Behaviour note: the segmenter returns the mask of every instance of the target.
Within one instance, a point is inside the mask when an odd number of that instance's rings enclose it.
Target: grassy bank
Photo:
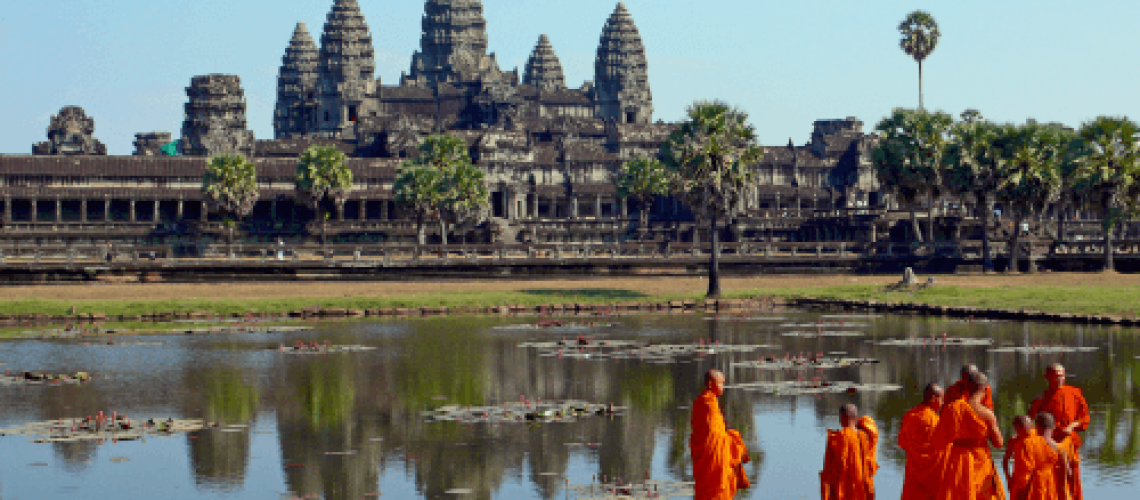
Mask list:
[[[1107,287],[1085,286],[1056,287],[1051,285],[994,287],[946,286],[939,285],[921,290],[894,292],[886,291],[883,285],[844,285],[838,286],[799,288],[775,288],[733,291],[726,295],[733,297],[768,295],[788,298],[801,297],[812,297],[838,299],[874,300],[882,302],[892,302],[926,304],[940,306],[960,306],[1003,309],[1024,309],[1058,313],[1133,316],[1140,310],[1140,287]]]

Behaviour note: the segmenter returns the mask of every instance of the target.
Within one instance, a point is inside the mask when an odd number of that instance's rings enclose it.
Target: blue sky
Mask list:
[[[897,23],[910,11],[921,8],[931,12],[941,26],[942,40],[924,65],[925,106],[957,114],[972,106],[997,121],[1056,121],[1075,126],[1102,114],[1139,118],[1140,1],[989,0],[952,2],[707,0],[703,1],[625,0],[645,43],[656,118],[676,122],[695,99],[719,98],[747,110],[763,145],[807,142],[815,119],[855,116],[864,121],[867,132],[895,106],[917,107],[917,66],[898,47]],[[179,137],[186,88],[192,76],[216,72],[240,75],[247,97],[249,126],[258,139],[271,139],[278,67],[296,22],[305,22],[317,41],[333,0],[40,0],[32,2],[9,1],[0,13],[0,153],[26,154],[34,142],[45,140],[50,117],[66,105],[81,105],[96,122],[95,134],[113,154],[130,154],[135,132],[163,130]],[[490,47],[503,69],[522,68],[540,34],[548,34],[572,88],[593,79],[593,61],[602,27],[616,5],[615,0],[483,0]],[[385,85],[395,84],[418,46],[424,2],[417,0],[359,0],[376,49],[377,74]]]

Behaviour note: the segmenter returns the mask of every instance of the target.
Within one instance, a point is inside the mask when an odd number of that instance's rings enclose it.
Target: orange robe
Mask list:
[[[931,482],[931,476],[942,450],[934,448],[931,438],[939,419],[938,413],[927,404],[921,404],[905,413],[901,421],[898,440],[899,447],[906,453],[906,465],[901,500],[926,500],[935,498]]]
[[[1015,436],[1010,438],[1006,443],[1006,457],[1013,461],[1013,476],[1016,477],[1021,471],[1022,466],[1016,459],[1017,454],[1021,448],[1025,440],[1037,435],[1035,429],[1029,429],[1027,436],[1023,438]],[[1008,485],[1010,493],[1010,498],[1014,499],[1018,498],[1018,493],[1015,482]]]
[[[968,389],[965,381],[959,380],[949,387],[944,394],[944,405],[960,399],[965,399],[968,395]],[[982,404],[992,411],[994,408],[994,403],[991,389],[988,385],[985,390],[985,394],[982,399]]]
[[[874,489],[873,478],[879,467],[876,456],[879,434],[876,424],[868,417],[862,417],[854,427],[848,427],[838,430],[828,430],[827,447],[825,453],[823,469],[820,473],[822,500],[870,500],[874,498]]]
[[[748,462],[747,450],[739,433],[734,430],[727,430],[718,404],[717,397],[712,391],[706,390],[695,400],[692,408],[690,446],[693,463],[693,474],[695,482],[695,493],[694,500],[729,500],[735,497],[737,489],[751,487],[741,464]]]
[[[987,438],[989,434],[988,424],[973,409],[966,400],[960,399],[946,405],[942,411],[932,439],[934,446],[946,449],[941,459],[938,473],[939,479],[935,488],[935,499],[940,500],[1005,500],[1004,491],[991,455]]]
[[[1068,436],[1061,436],[1059,432],[1055,433],[1055,439],[1059,443],[1063,443],[1066,439],[1070,442],[1066,445],[1068,458],[1073,472],[1071,480],[1068,484],[1071,497],[1075,500],[1083,499],[1079,470],[1080,459],[1078,451],[1083,441],[1078,433],[1086,430],[1091,420],[1087,403],[1080,389],[1072,386],[1063,386],[1056,390],[1047,390],[1032,402],[1029,413],[1030,418],[1035,418],[1036,414],[1045,410],[1054,416],[1057,430],[1066,427],[1073,422],[1079,422],[1072,434]]]
[[[1010,489],[1011,493],[1011,500],[1061,500],[1069,498],[1063,488],[1063,484],[1056,475],[1060,470],[1063,475],[1063,463],[1060,457],[1041,435],[1032,435],[1021,442],[1014,455],[1015,467]]]

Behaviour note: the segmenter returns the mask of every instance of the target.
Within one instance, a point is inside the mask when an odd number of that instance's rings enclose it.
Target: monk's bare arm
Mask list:
[[[1012,474],[1010,467],[1011,459],[1015,452],[1015,446],[1012,445],[1005,450],[1002,465],[1003,471],[1007,480],[1007,484],[1009,482]]]
[[[996,417],[993,412],[985,408],[984,411],[980,413],[984,420],[987,422],[989,430],[989,435],[988,437],[994,447],[999,448],[999,449],[1004,447],[1004,441],[998,425]]]

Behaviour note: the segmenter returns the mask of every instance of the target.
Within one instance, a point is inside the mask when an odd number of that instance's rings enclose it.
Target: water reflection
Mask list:
[[[822,446],[768,449],[772,442],[822,443],[823,427],[835,427],[838,407],[850,401],[878,420],[883,433],[880,462],[888,469],[877,484],[885,498],[902,487],[889,479],[905,462],[895,443],[899,419],[920,400],[926,382],[953,383],[962,363],[977,363],[991,378],[1003,431],[1046,386],[1042,374],[1047,363],[1062,362],[1095,411],[1083,451],[1091,498],[1126,491],[1140,468],[1140,415],[1135,410],[1140,397],[1140,341],[1132,330],[1014,323],[965,323],[933,318],[890,316],[874,319],[864,338],[783,338],[778,322],[708,321],[700,315],[619,316],[611,336],[671,343],[712,342],[781,345],[763,354],[825,353],[878,358],[882,363],[826,371],[784,372],[734,368],[732,362],[756,357],[758,353],[711,356],[660,366],[631,360],[569,360],[541,356],[516,344],[536,337],[557,338],[560,334],[494,329],[503,322],[530,322],[520,318],[443,318],[324,324],[315,332],[259,337],[166,337],[161,363],[148,362],[145,351],[44,342],[12,342],[0,351],[0,361],[71,369],[72,362],[112,376],[84,386],[5,390],[0,420],[8,424],[115,409],[136,415],[164,413],[250,427],[210,430],[184,439],[192,480],[204,498],[222,491],[234,498],[246,497],[254,474],[252,456],[279,456],[280,490],[299,496],[342,498],[400,494],[379,490],[403,485],[429,498],[459,488],[472,490],[472,498],[495,498],[521,482],[527,491],[510,497],[559,498],[565,495],[565,482],[588,484],[593,476],[639,481],[645,478],[687,480],[692,477],[688,452],[689,406],[701,389],[703,373],[713,366],[727,373],[730,381],[784,380],[797,377],[901,384],[902,390],[889,393],[836,394],[796,398],[728,391],[720,401],[727,423],[740,430],[754,458],[747,471],[758,487],[749,494],[758,499],[769,485],[811,496],[815,487],[788,470],[803,471],[812,478],[822,460]],[[425,422],[421,412],[447,404],[468,406],[520,400],[578,399],[630,407],[628,415],[617,418],[596,417],[569,424],[475,425]],[[984,347],[898,347],[874,343],[887,338],[942,336],[993,337],[996,346],[1051,344],[1098,346],[1100,351],[1049,356],[990,352]],[[97,443],[50,444],[60,474],[83,478],[101,462]],[[278,343],[325,340],[378,347],[366,353],[302,356],[273,352]],[[257,444],[256,430],[275,427],[274,450]],[[4,468],[24,461],[0,452]],[[794,321],[814,321],[814,314],[793,314]],[[769,415],[787,415],[791,424],[777,423]],[[91,480],[85,489],[96,494],[100,485]],[[121,443],[116,453],[130,453]]]

